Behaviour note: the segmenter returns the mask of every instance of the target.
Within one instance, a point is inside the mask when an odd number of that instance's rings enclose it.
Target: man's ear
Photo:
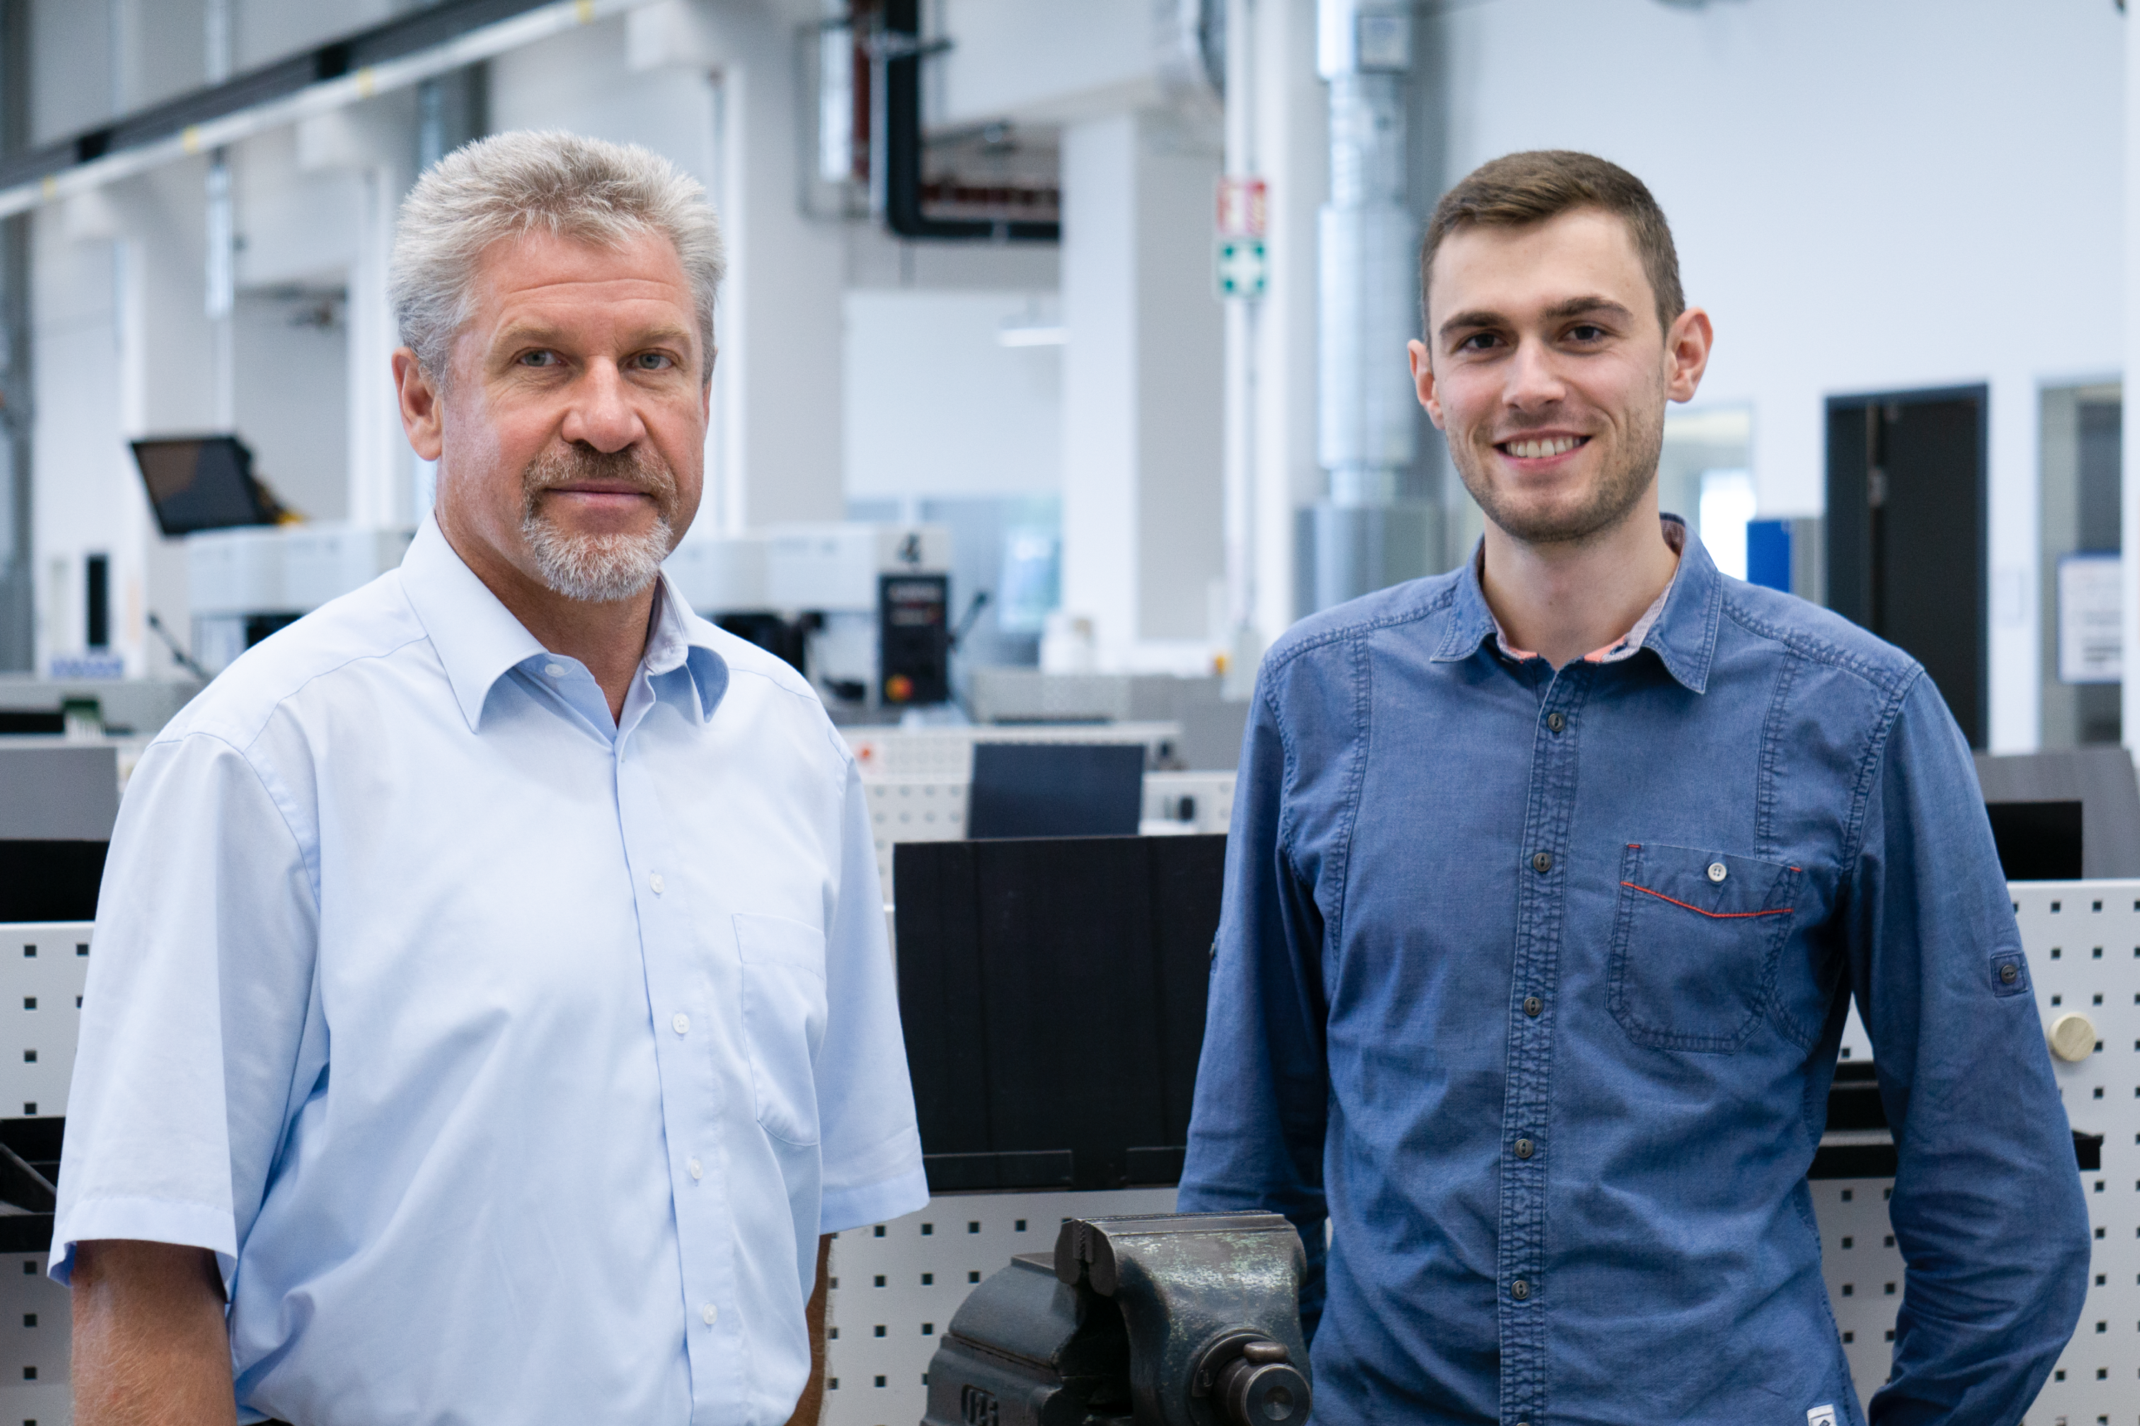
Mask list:
[[[414,452],[422,459],[435,462],[439,459],[443,442],[442,396],[437,386],[423,369],[412,348],[401,347],[393,354],[391,362],[405,434]]]
[[[1685,402],[1692,399],[1706,370],[1714,339],[1712,323],[1705,311],[1699,308],[1689,308],[1682,313],[1666,334],[1665,351],[1667,391],[1669,399],[1675,402]]]
[[[1418,399],[1437,429],[1446,429],[1443,413],[1438,399],[1435,374],[1432,368],[1430,354],[1422,341],[1412,340],[1407,343],[1412,377]]]

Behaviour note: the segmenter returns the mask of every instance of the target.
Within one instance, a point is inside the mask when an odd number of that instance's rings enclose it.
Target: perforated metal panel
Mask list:
[[[2140,1426],[2140,881],[2015,883],[2010,889],[2045,1030],[2066,1014],[2085,1015],[2094,1029],[2083,1060],[2052,1060],[2072,1127],[2103,1136],[2101,1171],[2082,1174],[2094,1237],[2090,1290],[2078,1329],[2025,1421],[2031,1426]],[[1861,1399],[1867,1399],[1889,1375],[1893,1326],[1904,1265],[1890,1235],[1885,1204],[1892,1180],[1822,1181],[1813,1186],[1823,1245],[1825,1275]],[[1854,1014],[1845,1042],[1854,1059],[1870,1055]]]
[[[942,1332],[970,1290],[1017,1254],[1052,1251],[1061,1222],[1068,1217],[1174,1211],[1173,1189],[1137,1189],[1111,1192],[941,1196],[915,1215],[839,1234],[834,1242],[828,1299],[826,1426],[915,1426],[926,1405],[925,1374]]]
[[[78,1036],[81,994],[89,963],[91,922],[19,923],[0,926],[0,1060],[0,1118],[64,1116]],[[45,1276],[46,1256],[41,1253],[0,1254],[0,1426],[34,1422],[39,1426],[62,1426],[71,1421],[69,1294]]]
[[[46,1259],[43,1254],[0,1255],[0,1426],[34,1423],[38,1426],[62,1426],[71,1421],[70,1352],[70,1304],[68,1292],[45,1276]]]
[[[0,1118],[63,1116],[79,1030],[80,999],[88,968],[91,922],[17,923],[0,928],[0,988],[0,1024],[7,1028],[0,1036]]]

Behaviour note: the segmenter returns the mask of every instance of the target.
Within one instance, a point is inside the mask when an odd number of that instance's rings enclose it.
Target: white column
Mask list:
[[[1316,69],[1315,6],[1290,0],[1255,7],[1255,115],[1257,160],[1268,185],[1268,288],[1258,316],[1258,390],[1255,444],[1255,620],[1265,641],[1274,639],[1295,619],[1297,514],[1320,496],[1323,480],[1316,456],[1316,240],[1318,207],[1327,188],[1327,99]]]
[[[1066,612],[1091,618],[1102,658],[1114,657],[1138,635],[1137,514],[1136,184],[1137,118],[1124,114],[1066,126],[1062,141],[1063,225],[1061,279],[1063,320],[1067,336],[1063,364],[1063,532],[1062,607]]]
[[[358,178],[359,205],[347,279],[348,411],[347,520],[363,529],[409,526],[418,516],[413,458],[401,430],[389,363],[398,338],[387,300],[387,274],[399,201],[413,179],[416,116],[413,92],[400,91],[300,122],[296,132],[299,171],[349,170]]]
[[[2140,371],[2140,230],[2140,14],[2132,14],[2125,21],[2124,245],[2125,385],[2128,406],[2122,428],[2121,548],[2123,552],[2123,740],[2128,749],[2140,752],[2140,426],[2131,399],[2136,388],[2131,374]]]
[[[1212,597],[1224,579],[1224,317],[1211,280],[1212,199],[1221,164],[1217,145],[1174,117],[1145,113],[1088,120],[1065,128],[1063,153],[1064,225],[1061,278],[1066,339],[1063,384],[1063,608],[1092,618],[1103,663],[1119,667],[1207,667],[1213,644]]]

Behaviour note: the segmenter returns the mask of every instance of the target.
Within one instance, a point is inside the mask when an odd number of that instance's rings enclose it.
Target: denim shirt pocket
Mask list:
[[[1789,865],[1709,850],[1647,842],[1625,847],[1610,957],[1609,994],[1612,1013],[1630,1039],[1642,1046],[1702,1053],[1736,1053],[1749,1041],[1769,1002],[1781,951],[1791,932],[1794,901],[1803,872]]]
[[[824,936],[817,928],[781,917],[739,913],[732,917],[741,962],[742,1022],[758,1122],[770,1135],[797,1146],[816,1144],[820,1131],[814,1067],[827,1019]]]

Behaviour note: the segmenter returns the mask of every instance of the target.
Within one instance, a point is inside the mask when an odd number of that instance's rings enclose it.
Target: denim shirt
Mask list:
[[[2067,1126],[1968,748],[1930,681],[1904,653],[1809,603],[1723,576],[1691,535],[1665,607],[1632,659],[1565,665],[1503,656],[1472,563],[1311,617],[1266,656],[1244,747],[1181,1208],[1271,1208],[1291,1216],[1307,1241],[1317,1421],[1798,1424],[1828,1406],[1839,1422],[1863,1421],[1821,1277],[1821,1248],[1807,1184],[1850,997],[1861,1007],[1900,1158],[1891,1220],[1908,1268],[1890,1383],[1871,1402],[1875,1422],[2016,1422],[2073,1329],[2087,1287],[2087,1217]]]

